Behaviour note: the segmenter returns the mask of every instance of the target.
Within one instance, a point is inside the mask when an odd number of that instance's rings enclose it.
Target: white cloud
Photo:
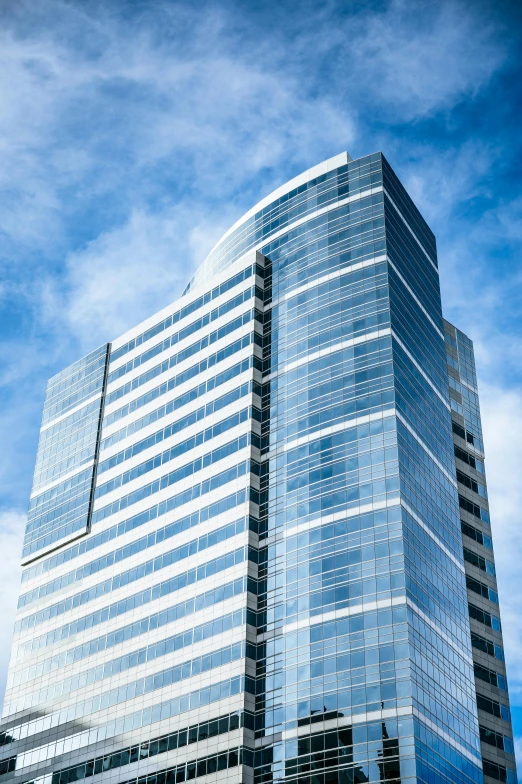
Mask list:
[[[363,27],[362,34],[351,42],[359,62],[357,77],[366,76],[365,82],[396,117],[400,114],[403,122],[415,120],[452,107],[466,96],[472,97],[488,83],[493,74],[508,56],[504,30],[488,16],[481,14],[480,7],[453,1],[434,3],[425,0],[414,4],[406,0],[393,0],[382,13],[371,13]]]
[[[7,510],[0,513],[0,534],[2,554],[2,567],[0,571],[0,594],[2,601],[2,622],[0,626],[0,705],[3,700],[16,608],[21,578],[20,557],[22,546],[23,533],[25,529],[26,516],[17,510]]]
[[[103,233],[81,250],[69,254],[66,263],[66,273],[57,292],[49,288],[47,305],[48,317],[52,320],[59,312],[58,322],[66,325],[83,345],[94,347],[113,338],[174,299],[180,293],[193,266],[189,237],[185,236],[186,226],[177,216],[157,216],[135,211],[127,223],[117,229]]]
[[[399,122],[432,114],[479,90],[506,59],[508,49],[496,25],[483,20],[480,11],[452,2],[417,4],[414,13],[410,2],[394,0],[381,11],[363,6],[360,14],[338,15],[336,5],[311,10],[296,31],[265,30],[263,37],[252,20],[232,7],[207,6],[204,12],[182,3],[154,3],[154,13],[146,12],[137,20],[118,12],[112,13],[102,4],[90,15],[82,4],[57,2],[43,2],[36,12],[5,19],[1,35],[0,64],[4,77],[0,85],[0,146],[4,163],[0,177],[0,215],[4,236],[31,249],[64,249],[67,221],[97,198],[120,196],[116,224],[159,190],[166,168],[191,172],[193,185],[200,194],[216,196],[249,184],[261,171],[277,168],[279,179],[354,144],[365,112],[385,111]]]
[[[305,33],[295,42],[296,62],[287,56],[280,40],[253,43],[252,57],[246,57],[225,10],[206,14],[203,25],[187,7],[181,7],[177,27],[191,32],[181,48],[159,44],[152,29],[123,28],[121,20],[109,19],[102,32],[98,23],[78,10],[67,9],[67,17],[77,25],[84,20],[99,45],[96,58],[66,47],[47,31],[28,50],[25,42],[11,34],[4,56],[16,82],[23,85],[19,106],[13,94],[6,96],[16,107],[7,118],[4,137],[11,139],[22,115],[28,112],[39,132],[16,143],[26,152],[28,188],[37,194],[35,211],[23,201],[17,205],[33,216],[33,231],[23,235],[45,243],[41,233],[50,219],[51,239],[62,236],[57,214],[63,192],[81,182],[79,202],[121,190],[123,218],[105,228],[84,246],[68,252],[61,278],[43,276],[37,287],[47,315],[59,309],[57,324],[66,326],[85,348],[105,341],[174,298],[187,279],[187,269],[198,263],[217,236],[215,225],[225,225],[222,215],[207,217],[209,201],[226,192],[233,196],[242,188],[244,207],[249,206],[251,184],[261,170],[267,172],[265,192],[290,173],[325,155],[350,147],[355,137],[355,114],[349,102],[337,102],[334,90],[316,93],[302,89],[298,76],[303,51],[310,56]],[[447,29],[453,11],[451,5],[442,5],[416,53],[411,51],[411,20],[403,3],[392,3],[387,13],[367,16],[362,27],[350,17],[343,22],[343,32],[352,32],[348,55],[384,75],[384,82],[393,74],[394,89],[409,97],[417,91],[411,71],[400,58],[404,57],[423,64],[419,80],[432,68],[435,54],[451,50],[453,59],[463,57],[466,72],[425,93],[430,95],[430,106],[416,106],[417,113],[426,113],[480,84],[502,59],[490,40],[479,63],[468,55],[468,37],[477,22],[468,14]],[[191,196],[192,208],[171,206],[178,196],[164,194],[163,203],[156,212],[143,205],[158,187],[153,180],[158,166],[177,166],[187,182],[187,164],[196,193]],[[450,175],[446,181],[428,184],[441,204],[448,204],[448,190],[461,180]],[[81,149],[75,148],[73,131],[88,113],[94,120],[90,133],[80,130]],[[469,172],[468,161],[484,159],[470,143],[470,152],[459,157],[462,172]],[[40,189],[41,149],[50,151],[42,178],[50,192],[44,195]],[[383,81],[367,75],[365,87],[381,96]],[[419,196],[427,190],[413,174],[410,180]],[[23,225],[16,208],[6,227]],[[64,145],[50,144],[52,133],[64,136]],[[213,241],[199,242],[195,256],[193,238],[204,235]],[[322,46],[327,58],[337,39]],[[110,159],[113,148],[127,161]],[[393,101],[395,93],[386,87],[387,100]],[[396,43],[397,37],[406,44],[407,54]],[[173,22],[167,9],[161,7],[168,23]],[[77,105],[79,93],[83,96],[84,109]],[[448,171],[448,167],[434,166],[433,171]],[[38,101],[44,81],[44,101]],[[117,85],[125,86],[123,100]],[[270,58],[260,56],[270,47]],[[17,178],[24,180],[24,167]]]
[[[5,108],[0,119],[0,146],[5,164],[0,179],[0,189],[16,190],[16,198],[1,200],[2,231],[14,241],[43,249],[63,239],[64,221],[75,207],[108,193],[114,197],[117,191],[130,212],[156,191],[164,172],[153,168],[167,161],[175,178],[177,169],[192,169],[192,182],[199,191],[215,194],[251,178],[264,168],[302,163],[315,156],[318,147],[340,150],[353,139],[352,111],[324,95],[301,94],[297,73],[279,67],[283,51],[275,46],[269,59],[259,57],[260,44],[253,42],[250,53],[234,35],[225,11],[202,14],[179,3],[174,24],[167,5],[157,4],[158,18],[149,28],[134,26],[117,15],[102,14],[103,20],[85,14],[80,6],[51,3],[58,23],[21,36],[17,27],[6,25],[1,36],[0,66],[5,77],[0,85],[0,101]],[[83,38],[93,38],[90,51],[75,40],[81,26]],[[171,23],[164,40],[158,27],[162,18]],[[60,35],[65,17],[69,26],[68,39]]]
[[[463,144],[446,149],[436,150],[430,145],[418,141],[409,152],[410,159],[405,164],[404,171],[401,177],[410,195],[430,225],[439,227],[438,234],[443,233],[455,225],[469,203],[478,198],[490,196],[491,190],[488,175],[498,162],[501,153],[487,141],[475,138],[468,138]]]

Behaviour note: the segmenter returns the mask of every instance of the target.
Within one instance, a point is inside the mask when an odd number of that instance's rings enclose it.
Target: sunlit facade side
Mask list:
[[[0,782],[63,784],[88,779],[132,784],[172,784],[192,779],[320,784],[514,781],[510,727],[504,726],[502,746],[488,757],[477,704],[475,639],[470,630],[469,549],[463,549],[462,497],[453,436],[460,414],[456,406],[459,355],[449,371],[441,307],[435,238],[381,153],[352,161],[346,152],[307,171],[260,202],[222,237],[178,301],[52,379],[48,386],[23,555],[24,571],[0,735]],[[492,762],[484,779],[482,757]]]

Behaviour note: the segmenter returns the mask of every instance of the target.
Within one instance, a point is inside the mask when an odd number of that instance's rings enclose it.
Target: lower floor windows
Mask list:
[[[242,726],[253,725],[253,715],[236,712],[223,716],[182,729],[106,756],[92,759],[77,766],[54,772],[52,778],[52,784],[66,784],[110,770],[118,768],[172,750],[181,748],[187,745],[221,735],[237,729]]]

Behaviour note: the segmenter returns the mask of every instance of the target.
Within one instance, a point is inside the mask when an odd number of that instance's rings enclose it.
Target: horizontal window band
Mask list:
[[[97,499],[160,467],[191,452],[197,447],[225,433],[229,430],[249,421],[251,410],[246,408],[211,427],[197,433],[189,438],[135,466],[103,483],[97,483],[94,498]],[[251,442],[259,441],[254,434],[248,433],[209,452],[175,470],[184,476],[192,474],[217,462],[237,450],[237,444],[244,444],[239,449],[243,448]],[[171,429],[167,428],[160,432],[161,437],[156,440],[157,434],[116,455],[114,459],[110,458],[105,462],[105,470],[112,468],[133,457],[171,435]]]
[[[160,479],[154,481],[94,512],[91,520],[95,524],[163,490],[184,479],[203,468],[204,467],[195,461],[186,467],[187,474],[183,475],[179,470],[171,472]],[[178,494],[171,499],[173,507],[183,505],[224,485],[250,472],[258,473],[258,464],[252,460],[246,460],[239,463],[231,468],[214,475],[207,479]],[[238,438],[236,445],[238,449],[232,449],[231,454],[244,448],[248,445]]]
[[[247,577],[241,577],[217,587],[132,622],[100,636],[89,640],[29,667],[14,674],[12,686],[18,686],[43,675],[66,667],[105,650],[109,650],[130,639],[136,638],[181,619],[247,592]],[[4,706],[4,713],[14,713],[25,709],[25,697]],[[115,618],[127,611],[126,603],[119,602],[117,606],[118,612],[114,612],[110,617]],[[149,590],[149,595],[141,595],[142,601],[135,606],[145,605],[154,599]],[[95,618],[88,628],[96,626]],[[168,595],[173,591],[167,590],[163,595]],[[131,603],[136,597],[128,597]],[[174,585],[169,585],[174,590],[178,590]]]
[[[124,587],[149,575],[188,558],[209,548],[236,536],[246,530],[245,517],[238,521],[231,523],[171,550],[165,552],[126,571],[113,576],[103,582],[67,597],[59,602],[25,617],[15,623],[15,632],[24,631],[79,607],[102,596]]]
[[[154,643],[86,670],[79,671],[74,675],[38,691],[34,691],[24,699],[25,708],[44,702],[48,702],[81,689],[88,685],[99,682],[120,673],[125,672],[144,663],[158,659],[189,646],[244,625],[246,621],[246,611],[242,608],[230,613],[190,628]],[[9,743],[17,739],[10,729],[9,734]],[[2,744],[0,733],[0,746]]]
[[[107,383],[110,384],[145,363],[197,332],[213,323],[218,318],[228,313],[256,296],[263,302],[263,291],[254,287],[247,289],[219,308],[204,315],[178,332],[171,335],[145,351],[109,373]],[[209,336],[203,338],[204,341],[208,341],[207,345],[211,345],[218,340],[231,329],[231,323],[211,332]],[[184,356],[182,351],[180,356]]]
[[[118,537],[126,534],[156,518],[164,515],[181,505],[178,501],[178,496],[173,496],[117,524],[98,533],[92,532],[88,538],[59,553],[27,570],[24,574],[28,574],[31,579],[71,561],[77,557],[93,550]],[[187,530],[224,512],[239,505],[245,501],[246,495],[244,489],[207,506],[202,506],[199,510],[172,523],[180,531]]]
[[[246,726],[253,729],[254,723],[254,714],[244,711],[238,711],[233,713],[202,722],[144,742],[138,745],[125,748],[102,757],[94,758],[76,766],[55,771],[50,776],[42,777],[51,780],[47,784],[68,784],[103,772],[120,768],[138,761],[148,759],[171,750],[180,749],[190,744],[220,736]],[[40,784],[40,780],[36,779],[32,784]],[[178,781],[178,777],[173,777],[173,784]]]
[[[178,353],[173,355],[115,390],[107,394],[105,402],[106,406],[110,405],[162,374],[175,367],[182,362],[207,348],[211,345],[211,336],[207,336]],[[220,339],[245,326],[260,316],[259,311],[251,310],[226,325],[216,332],[215,340]],[[190,374],[195,375],[194,368],[200,373],[214,365],[228,354],[224,353],[231,347],[228,346],[207,357],[192,368],[186,370],[177,377],[177,383],[181,383],[180,379],[191,378]]]
[[[115,361],[144,343],[153,338],[153,337],[207,304],[216,298],[250,277],[257,272],[257,265],[249,265],[249,266],[223,283],[179,310],[168,317],[131,340],[127,343],[111,352],[110,362]]]
[[[176,716],[189,711],[242,693],[246,690],[252,690],[252,679],[247,676],[237,676],[204,688],[195,690],[175,698],[138,711],[101,725],[91,730],[87,730],[18,755],[17,760],[17,770],[32,764],[31,760],[34,754],[39,759],[49,759],[61,754],[66,742],[73,749],[78,749],[102,739],[113,737],[122,733],[126,724],[131,729],[136,729],[156,723],[165,718]]]
[[[99,558],[36,588],[32,591],[22,594],[18,603],[19,608],[29,605],[33,601],[44,598],[69,585],[74,585],[87,577],[97,573],[162,542],[167,541],[191,527],[184,518],[183,520],[171,523],[156,530],[117,549],[107,553]],[[223,529],[214,529],[218,531]]]
[[[29,739],[42,731],[54,729],[73,720],[78,720],[102,711],[106,711],[115,706],[173,685],[196,676],[246,658],[256,658],[256,647],[241,640],[225,646],[148,675],[108,690],[103,690],[86,700],[80,701],[53,712],[49,712],[43,717],[11,727],[8,734],[15,740]]]
[[[136,608],[159,598],[183,589],[187,586],[205,579],[210,576],[227,570],[235,565],[251,560],[256,564],[258,557],[257,552],[249,548],[242,547],[155,585],[129,597],[119,600],[81,618],[38,637],[34,637],[18,648],[18,653],[21,658],[48,646],[61,641]]]
[[[173,433],[180,432],[191,424],[219,411],[252,392],[252,382],[246,382],[224,394],[212,401],[194,410],[170,424]],[[184,404],[175,405],[179,398],[158,408],[103,439],[100,444],[100,452],[105,450],[167,416]],[[234,375],[230,375],[227,381],[242,373],[250,367],[249,360],[244,360],[245,366],[243,370],[243,362],[234,367]],[[193,400],[198,397],[199,387],[196,387]],[[205,395],[207,383],[203,383],[204,390],[200,393]],[[187,400],[184,405],[193,401]],[[99,472],[102,463],[98,467]]]

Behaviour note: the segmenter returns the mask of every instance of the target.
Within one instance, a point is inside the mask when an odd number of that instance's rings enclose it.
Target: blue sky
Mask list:
[[[522,459],[522,195],[520,187],[522,168],[522,3],[475,0],[390,0],[386,2],[181,2],[162,0],[37,0],[5,0],[0,7],[0,522],[2,622],[0,629],[0,702],[3,692],[19,572],[18,561],[46,380],[51,375],[178,297],[192,272],[226,228],[265,194],[302,170],[345,149],[355,158],[382,149],[437,235],[445,314],[474,340],[478,366],[494,536],[515,725],[522,752],[522,621],[518,606],[522,592],[522,483],[519,476]]]

